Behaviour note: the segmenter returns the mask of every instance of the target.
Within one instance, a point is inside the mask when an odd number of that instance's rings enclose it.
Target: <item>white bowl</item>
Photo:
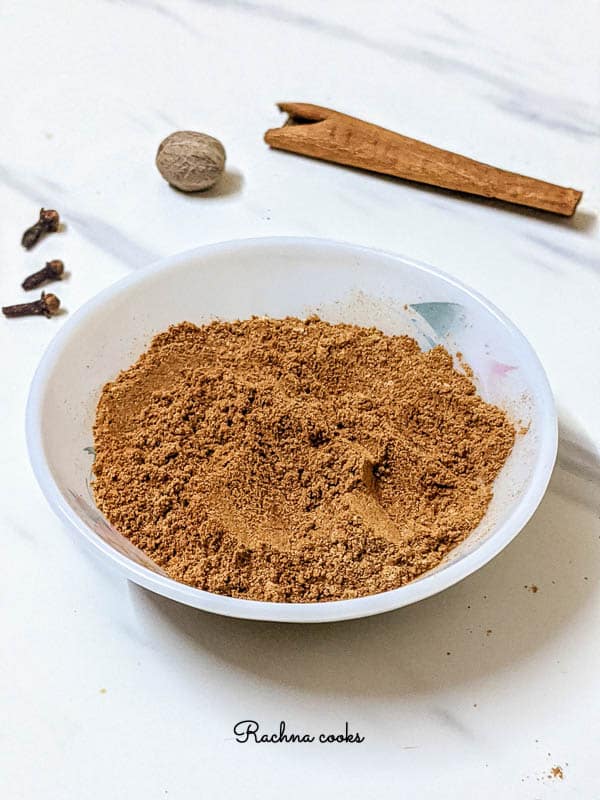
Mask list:
[[[539,360],[525,338],[506,317],[482,297],[436,269],[390,254],[346,244],[306,238],[268,238],[236,241],[207,246],[163,260],[114,284],[82,307],[62,328],[46,350],[33,380],[27,408],[27,438],[32,467],[53,510],[77,533],[77,541],[89,546],[131,580],[155,592],[194,607],[229,616],[272,621],[323,622],[367,616],[404,606],[439,592],[471,574],[500,552],[527,523],[545,492],[555,460],[557,445],[557,421],[551,390]],[[379,326],[386,333],[412,335],[424,349],[441,342],[452,354],[460,353],[473,370],[480,395],[507,410],[510,418],[527,432],[518,436],[514,449],[495,483],[493,500],[480,526],[434,569],[399,589],[355,599],[316,603],[270,603],[216,595],[174,581],[107,523],[95,505],[89,483],[93,458],[92,424],[101,387],[134,361],[146,349],[153,335],[184,319],[200,324],[214,318],[233,319],[257,315],[305,317],[313,312],[330,321]]]

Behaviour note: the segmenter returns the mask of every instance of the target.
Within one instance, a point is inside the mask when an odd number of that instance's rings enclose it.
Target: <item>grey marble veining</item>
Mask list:
[[[198,33],[190,18],[173,10],[172,4],[158,2],[158,0],[125,0],[128,6],[136,7],[148,10],[161,16],[166,20],[173,22],[185,30],[191,32]],[[119,4],[124,2],[124,0],[104,0],[112,4]]]
[[[552,240],[547,239],[538,234],[528,233],[525,238],[536,246],[555,255],[559,256],[561,260],[567,260],[573,269],[582,266],[591,270],[600,277],[600,248],[596,247],[596,255],[583,252],[581,246],[573,246],[569,247],[566,243],[566,237],[563,236],[560,241],[556,237]],[[577,239],[577,244],[580,244]]]
[[[384,38],[373,38],[347,25],[317,18],[270,3],[257,3],[250,0],[193,0],[198,3],[237,11],[313,31],[333,38],[355,43],[378,53],[383,53],[401,63],[411,61],[433,72],[441,71],[454,73],[466,79],[473,79],[496,90],[499,94],[486,94],[490,101],[504,110],[554,131],[561,130],[566,133],[596,138],[600,136],[600,108],[574,101],[567,97],[557,97],[531,88],[514,78],[518,73],[501,65],[495,68],[474,64],[472,60],[421,45],[416,46],[400,41],[390,41]],[[443,13],[443,17],[464,34],[469,30],[450,15]],[[430,37],[425,34],[422,39],[426,40]],[[447,37],[451,44],[453,38]]]
[[[115,257],[130,268],[145,266],[158,258],[159,254],[130,239],[124,232],[107,221],[88,212],[84,213],[79,211],[69,202],[67,189],[57,183],[38,176],[25,180],[4,165],[0,165],[0,182],[10,187],[32,201],[36,207],[43,205],[51,205],[49,198],[56,204],[56,199],[60,201],[61,215],[77,226],[78,232],[96,246]],[[46,187],[42,193],[38,187]]]
[[[520,117],[529,122],[537,124],[549,131],[560,131],[578,136],[596,138],[600,138],[600,125],[592,116],[593,111],[578,104],[563,103],[557,102],[557,98],[519,88],[513,85],[511,90],[512,94],[506,98],[496,98],[490,95],[490,100],[499,108],[513,115]]]

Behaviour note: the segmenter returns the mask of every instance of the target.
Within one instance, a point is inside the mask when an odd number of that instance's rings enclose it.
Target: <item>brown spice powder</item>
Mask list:
[[[332,325],[313,317],[308,320],[255,318],[236,322],[216,322],[200,327],[184,322],[155,337],[147,353],[102,390],[94,431],[96,451],[93,488],[98,506],[112,524],[175,579],[220,594],[269,601],[318,601],[357,597],[399,587],[433,567],[479,524],[492,496],[492,484],[513,446],[515,431],[504,412],[478,398],[472,380],[454,369],[451,355],[440,346],[424,354],[411,338],[345,324]]]

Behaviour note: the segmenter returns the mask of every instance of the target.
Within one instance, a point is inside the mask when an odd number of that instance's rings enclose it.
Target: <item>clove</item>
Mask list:
[[[46,281],[61,280],[64,272],[64,263],[60,260],[53,260],[46,263],[44,267],[30,275],[22,282],[22,289],[29,290],[36,288]]]
[[[6,306],[2,307],[2,313],[7,317],[18,317],[32,315],[43,315],[48,318],[57,313],[60,306],[60,299],[55,295],[50,293],[48,294],[42,291],[40,299],[36,301],[21,304]]]
[[[24,232],[21,242],[24,247],[29,250],[36,244],[44,233],[57,232],[60,220],[58,212],[55,210],[41,208],[38,221]]]

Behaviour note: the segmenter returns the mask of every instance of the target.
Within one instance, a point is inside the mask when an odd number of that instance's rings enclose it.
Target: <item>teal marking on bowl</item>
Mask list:
[[[410,307],[418,313],[430,326],[439,338],[444,338],[452,329],[456,327],[458,322],[464,320],[464,315],[463,306],[459,304],[444,302],[414,303]]]

